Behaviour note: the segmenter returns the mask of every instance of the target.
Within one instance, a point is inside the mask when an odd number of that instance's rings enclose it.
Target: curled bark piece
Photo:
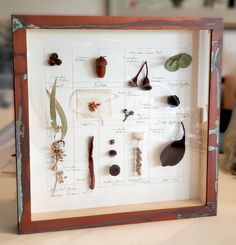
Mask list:
[[[89,138],[88,151],[89,154],[88,155],[89,168],[90,184],[90,189],[92,189],[93,190],[95,186],[95,179],[94,168],[93,153],[93,144],[94,136],[92,136]]]

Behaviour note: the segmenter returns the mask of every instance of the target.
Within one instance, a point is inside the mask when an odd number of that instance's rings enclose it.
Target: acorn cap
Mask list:
[[[100,57],[96,59],[96,65],[99,66],[106,66],[107,65],[107,61],[104,57],[106,56],[100,56]]]

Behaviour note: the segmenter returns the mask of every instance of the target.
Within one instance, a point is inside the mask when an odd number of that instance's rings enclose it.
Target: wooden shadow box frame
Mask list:
[[[15,105],[16,140],[18,207],[18,223],[19,233],[29,233],[80,228],[127,224],[145,222],[199,217],[216,215],[217,209],[217,174],[218,152],[218,133],[220,104],[219,100],[221,73],[221,54],[223,25],[221,19],[185,18],[132,17],[100,17],[56,16],[12,16],[14,56],[14,83]],[[30,163],[30,145],[28,93],[27,50],[27,31],[34,29],[46,29],[51,30],[56,29],[101,30],[208,30],[210,33],[210,44],[209,97],[207,140],[207,145],[206,170],[202,177],[205,191],[204,202],[185,205],[181,203],[176,202],[172,205],[162,205],[158,208],[140,209],[137,207],[132,211],[122,212],[121,208],[119,212],[93,215],[84,215],[80,217],[73,213],[65,218],[60,216],[48,219],[46,218],[33,220],[31,210],[31,196]]]

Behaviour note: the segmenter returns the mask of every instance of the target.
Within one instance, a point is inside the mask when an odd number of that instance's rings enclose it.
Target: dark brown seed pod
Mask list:
[[[106,56],[100,56],[100,57],[96,59],[96,73],[99,78],[103,78],[104,77],[106,72],[107,61],[104,57]]]
[[[167,98],[167,102],[170,107],[175,107],[179,106],[180,102],[179,98],[177,97],[179,96],[173,95],[171,96],[170,96]]]
[[[117,151],[114,150],[110,150],[109,152],[109,156],[112,157],[116,156],[117,155]]]
[[[60,59],[58,59],[55,61],[57,65],[61,65],[62,64],[62,60]]]
[[[146,90],[147,91],[152,89],[152,86],[150,85],[150,81],[148,77],[145,77],[142,82],[141,89]]]
[[[163,167],[168,166],[173,166],[177,165],[183,158],[185,153],[186,146],[185,148],[185,128],[183,122],[181,122],[182,127],[184,132],[183,137],[179,140],[174,141],[166,146],[162,152],[160,156],[161,163]]]
[[[55,60],[55,62],[58,58],[58,54],[57,53],[53,53],[50,55],[50,59]]]
[[[118,176],[120,173],[120,167],[119,166],[114,164],[114,165],[111,166],[109,170],[109,171],[112,176]]]
[[[56,64],[55,60],[49,59],[48,63],[50,66],[54,66]]]
[[[113,140],[112,138],[109,142],[110,145],[113,145],[115,142],[114,138]]]

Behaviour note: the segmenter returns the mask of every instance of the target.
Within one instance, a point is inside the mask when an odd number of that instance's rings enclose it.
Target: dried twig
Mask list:
[[[92,136],[89,138],[88,151],[88,157],[89,167],[90,183],[90,189],[92,189],[93,190],[95,186],[95,179],[94,168],[93,153],[93,144],[94,136]]]

